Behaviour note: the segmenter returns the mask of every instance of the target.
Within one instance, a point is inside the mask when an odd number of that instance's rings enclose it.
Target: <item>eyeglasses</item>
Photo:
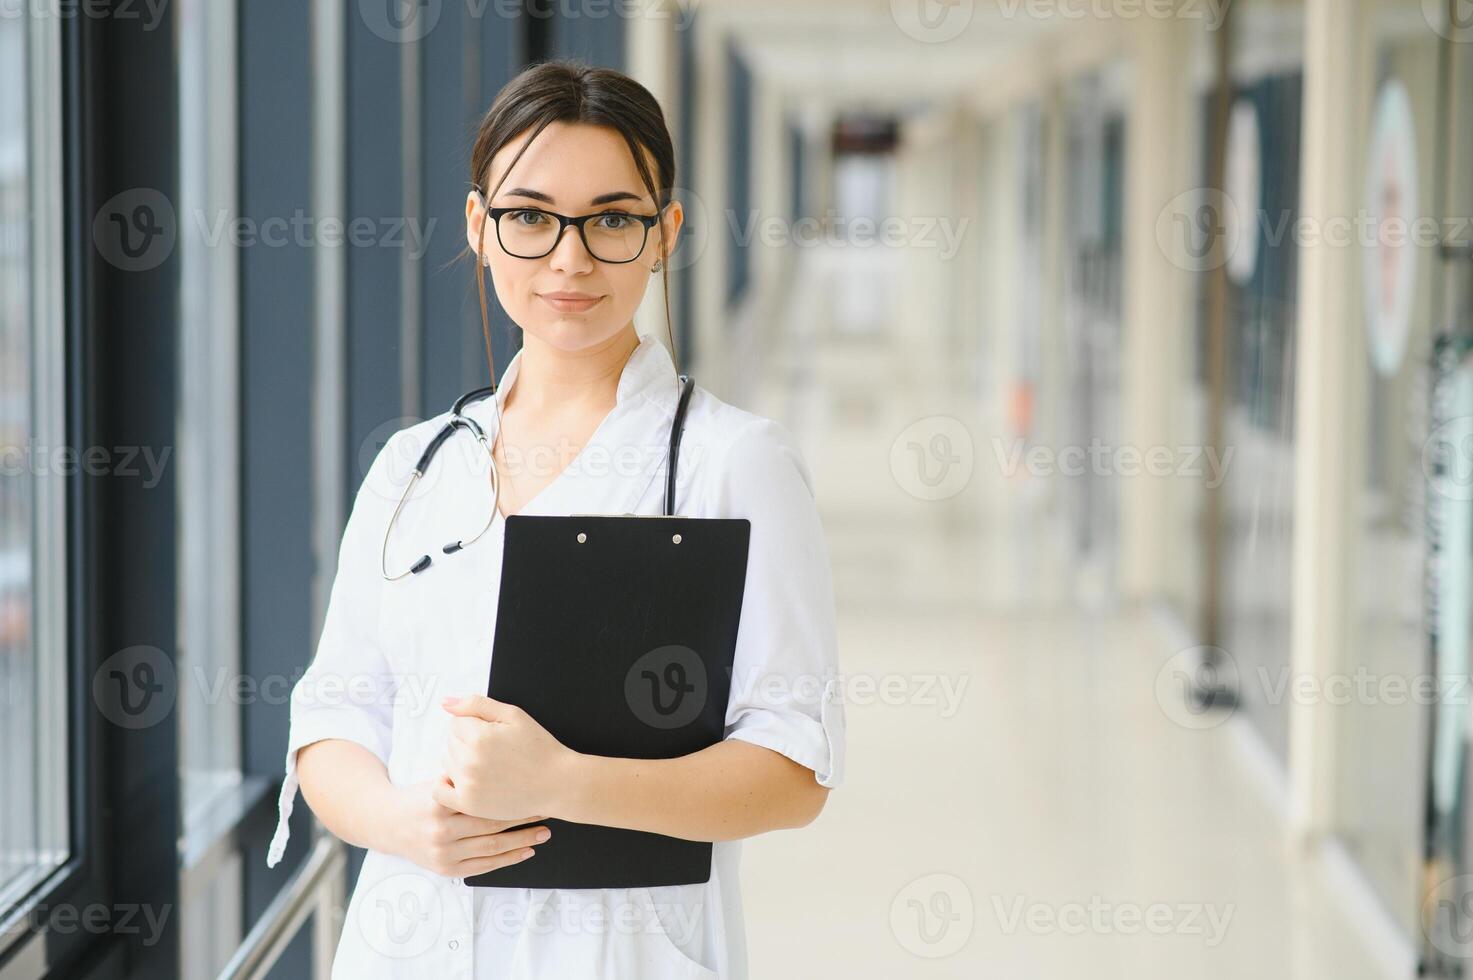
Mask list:
[[[487,208],[487,213],[495,224],[499,244],[506,253],[519,258],[534,259],[546,256],[555,248],[565,228],[571,225],[576,228],[588,252],[597,260],[615,264],[632,262],[643,252],[650,228],[660,219],[660,214],[643,215],[617,211],[606,211],[574,217],[538,208],[522,206]]]

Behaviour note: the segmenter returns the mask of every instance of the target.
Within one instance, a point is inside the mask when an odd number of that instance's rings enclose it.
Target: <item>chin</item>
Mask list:
[[[576,315],[559,315],[555,313],[550,317],[541,317],[530,332],[541,341],[556,349],[571,353],[596,345],[619,333],[619,327],[594,322]]]

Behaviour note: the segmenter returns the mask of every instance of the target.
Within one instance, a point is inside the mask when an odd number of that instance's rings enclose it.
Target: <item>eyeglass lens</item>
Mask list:
[[[610,262],[627,262],[637,257],[644,246],[647,230],[643,223],[630,216],[613,213],[595,217],[584,224],[585,240],[590,253],[599,260]],[[511,255],[524,258],[537,258],[547,254],[553,249],[560,226],[555,218],[534,209],[509,211],[498,218],[498,234],[502,247]]]

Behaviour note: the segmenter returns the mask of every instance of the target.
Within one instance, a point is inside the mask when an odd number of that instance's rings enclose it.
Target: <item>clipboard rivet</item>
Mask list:
[[[678,544],[682,542],[682,537],[680,533],[676,533],[672,535],[672,541],[674,544]]]
[[[577,541],[580,543],[585,543],[587,538],[586,532],[579,532],[577,536]]]

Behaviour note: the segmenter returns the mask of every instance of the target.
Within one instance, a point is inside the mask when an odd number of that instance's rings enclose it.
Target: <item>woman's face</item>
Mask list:
[[[643,250],[632,262],[614,263],[597,260],[589,252],[574,227],[565,228],[552,251],[539,259],[512,257],[499,245],[494,224],[480,230],[486,215],[474,191],[466,201],[467,239],[473,252],[480,240],[484,261],[489,266],[497,299],[510,318],[525,332],[558,349],[570,352],[606,343],[629,325],[648,288],[654,263],[666,254],[660,239],[661,224],[651,226]],[[546,127],[502,182],[502,175],[531,130],[512,139],[494,155],[483,188],[498,188],[489,207],[536,207],[574,217],[611,210],[654,216],[658,207],[644,187],[625,141],[614,129],[587,124],[554,122]],[[663,214],[665,241],[671,250],[684,216],[678,202],[671,202]],[[550,294],[581,294],[595,300],[590,303],[556,304]],[[593,221],[585,229],[594,237]],[[651,174],[655,165],[646,157]]]

